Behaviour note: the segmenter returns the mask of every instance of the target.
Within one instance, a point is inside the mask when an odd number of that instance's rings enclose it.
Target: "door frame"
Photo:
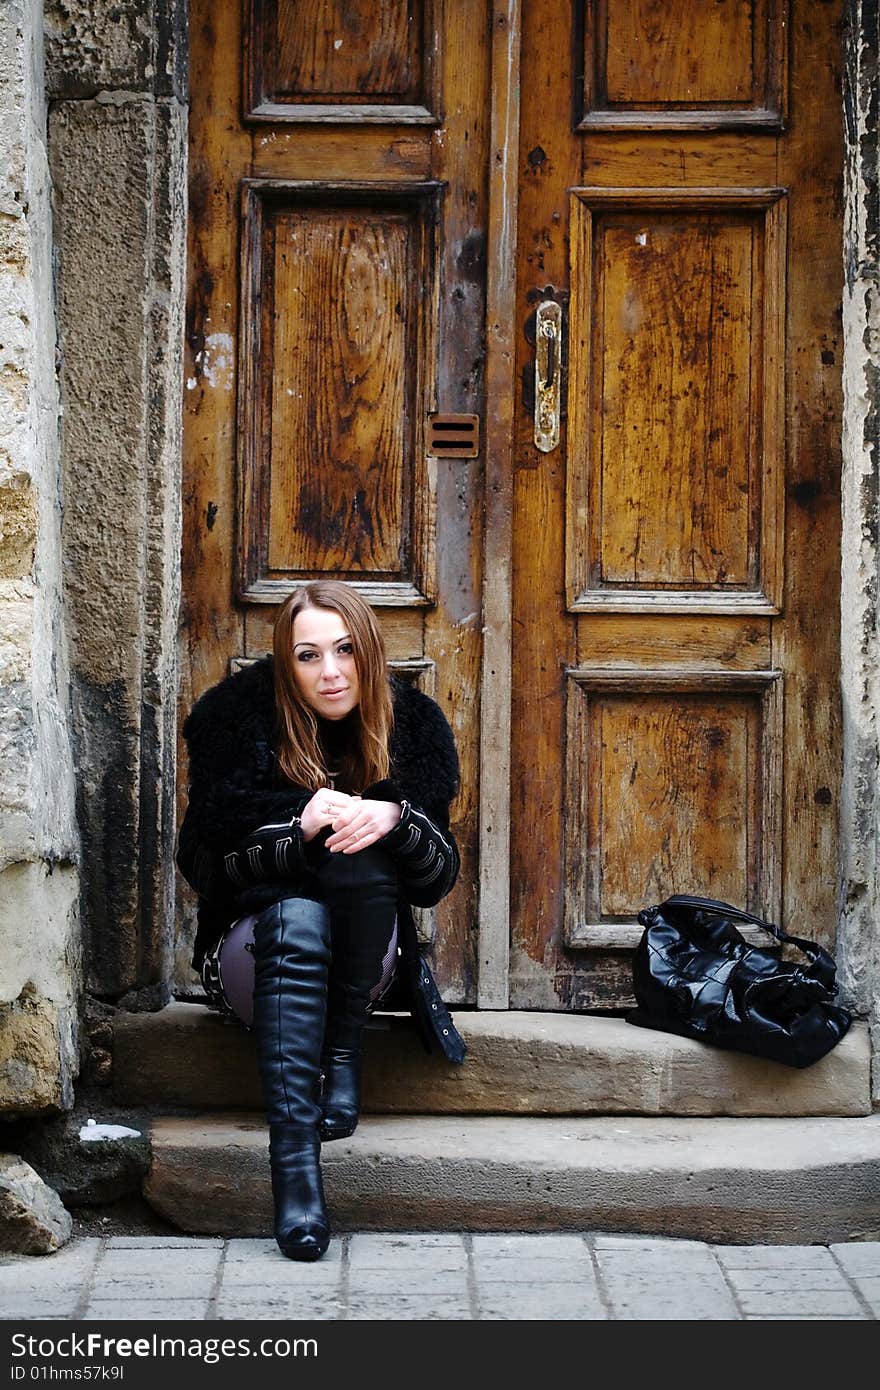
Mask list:
[[[483,586],[483,660],[481,681],[479,878],[478,1009],[505,1010],[509,1009],[511,764],[513,471],[515,388],[517,215],[520,118],[521,0],[504,0],[492,9],[491,96],[486,294],[485,425],[485,504]]]
[[[509,1010],[510,940],[512,577],[516,311],[522,0],[501,0],[492,8],[490,158],[486,273],[485,444],[485,503],[480,753],[479,910],[477,1008],[489,1010]],[[858,299],[841,265],[841,286],[845,299],[844,318],[841,582],[843,616],[839,670],[845,707],[841,760],[841,809],[837,840],[838,918],[841,983],[866,1013],[873,1009],[876,1053],[880,1030],[880,851],[865,829],[880,796],[874,776],[868,789],[858,769],[877,747],[866,735],[873,708],[848,719],[846,709],[880,659],[880,645],[869,648],[867,612],[870,602],[864,580],[865,533],[858,530],[866,515],[858,448],[871,449],[863,397],[847,400],[848,374],[857,355],[867,380],[874,368],[863,336],[868,309],[855,303],[854,321],[846,321],[846,298]],[[877,63],[877,51],[865,49],[864,17],[858,0],[842,0],[850,23],[844,46],[844,77],[865,134],[868,106],[861,67]],[[844,101],[844,141],[849,164],[845,173],[844,256],[851,258],[865,212],[867,191],[855,132],[848,123]],[[875,964],[870,984],[865,978],[863,953],[872,935]],[[870,879],[874,893],[853,895],[853,884]],[[862,626],[846,625],[847,611],[863,616]],[[865,858],[871,858],[871,873],[865,874]]]

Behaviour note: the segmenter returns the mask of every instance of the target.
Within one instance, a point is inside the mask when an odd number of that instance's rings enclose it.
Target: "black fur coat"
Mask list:
[[[274,662],[270,655],[219,682],[199,698],[182,727],[189,754],[189,798],[178,841],[177,861],[183,876],[199,895],[198,927],[192,964],[197,971],[205,955],[235,918],[260,909],[296,890],[295,885],[263,883],[237,892],[218,869],[226,855],[259,826],[299,816],[313,792],[286,781],[278,770],[274,749]],[[410,1007],[427,1047],[434,1039],[451,1060],[461,1061],[465,1050],[419,949],[410,904],[431,905],[451,889],[458,871],[458,853],[449,831],[449,807],[459,787],[459,765],[452,732],[440,706],[416,688],[392,676],[394,721],[389,750],[391,761],[390,779],[363,790],[363,796],[409,803],[438,828],[448,864],[429,897],[401,896],[398,917],[401,958],[397,977],[401,1003]]]

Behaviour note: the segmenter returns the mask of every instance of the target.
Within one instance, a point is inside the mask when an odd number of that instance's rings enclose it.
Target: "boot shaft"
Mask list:
[[[319,1117],[320,1058],[326,1019],[328,973],[330,960],[330,927],[328,909],[311,899],[293,898],[281,901],[259,914],[254,923],[254,1031],[257,1047],[257,1059],[269,1124],[293,1124],[315,1132]]]

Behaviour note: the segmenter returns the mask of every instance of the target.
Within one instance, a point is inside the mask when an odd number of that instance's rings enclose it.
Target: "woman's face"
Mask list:
[[[307,607],[297,614],[293,627],[293,671],[298,690],[305,703],[321,717],[330,720],[339,720],[349,714],[359,703],[359,679],[350,634],[342,616],[335,611]]]

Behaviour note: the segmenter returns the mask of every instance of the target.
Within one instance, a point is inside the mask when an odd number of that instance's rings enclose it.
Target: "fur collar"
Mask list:
[[[229,778],[239,785],[248,781],[255,788],[276,786],[274,750],[274,664],[271,654],[220,681],[200,697],[182,727],[190,755],[191,772],[199,769],[212,780]],[[407,798],[424,807],[446,812],[458,789],[459,765],[451,729],[439,705],[414,686],[392,676],[394,723],[390,744],[392,781]]]

